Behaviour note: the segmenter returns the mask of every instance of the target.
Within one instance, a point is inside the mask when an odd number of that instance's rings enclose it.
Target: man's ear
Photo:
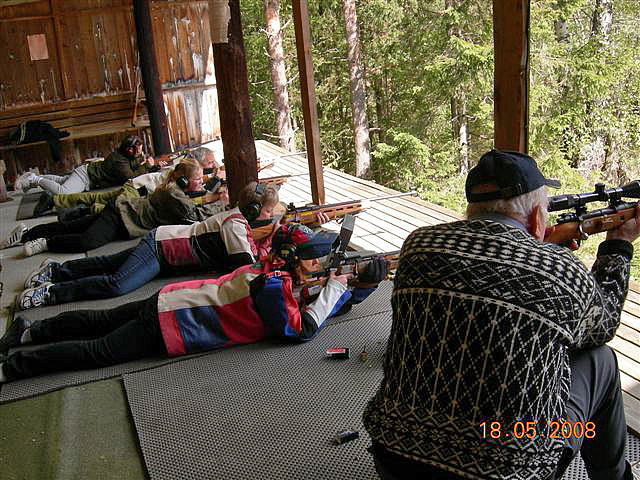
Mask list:
[[[546,227],[544,220],[544,216],[542,211],[540,205],[536,205],[533,209],[529,215],[528,219],[528,232],[533,236],[539,240],[543,241],[545,233]]]

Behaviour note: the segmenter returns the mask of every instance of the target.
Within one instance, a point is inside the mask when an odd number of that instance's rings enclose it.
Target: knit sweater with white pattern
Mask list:
[[[602,241],[591,273],[567,248],[541,243],[519,228],[487,220],[469,220],[416,229],[403,245],[392,298],[393,323],[385,358],[383,382],[364,412],[364,423],[372,439],[391,452],[466,479],[545,479],[555,470],[564,440],[550,438],[550,423],[563,421],[570,383],[569,350],[602,345],[614,337],[628,287],[629,267],[634,248],[628,241],[616,240]],[[519,438],[521,431],[515,423],[535,422],[536,434]],[[500,438],[490,438],[490,422],[500,422]]]

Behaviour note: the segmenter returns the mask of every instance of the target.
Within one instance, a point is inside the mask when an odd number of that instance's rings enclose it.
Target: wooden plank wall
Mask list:
[[[200,144],[220,137],[219,118],[213,66],[213,51],[211,46],[208,13],[208,1],[179,2],[163,0],[154,2],[153,19],[154,36],[159,72],[165,93],[164,97],[167,108],[170,133],[172,141],[177,146]]]
[[[6,46],[0,52],[0,112],[31,106],[45,106],[77,99],[133,93],[136,85],[137,55],[135,28],[132,11],[132,0],[41,0],[33,3],[0,8],[0,45]],[[213,72],[213,56],[210,41],[207,1],[168,0],[155,0],[152,4],[155,41],[173,143],[176,148],[205,142],[220,137],[217,107],[217,96]],[[26,36],[39,33],[45,33],[49,59],[31,61]]]

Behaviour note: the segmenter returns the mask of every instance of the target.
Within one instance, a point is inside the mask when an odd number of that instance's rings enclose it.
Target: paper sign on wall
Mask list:
[[[28,35],[27,38],[29,49],[31,61],[49,59],[47,44],[46,39],[46,34],[36,34],[34,35]]]

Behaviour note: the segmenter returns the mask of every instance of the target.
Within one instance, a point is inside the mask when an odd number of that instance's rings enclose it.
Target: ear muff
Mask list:
[[[278,256],[286,263],[283,267],[284,270],[288,270],[292,269],[298,264],[299,258],[297,255],[297,248],[293,242],[293,235],[295,231],[299,228],[299,225],[295,225],[290,227],[288,231],[287,236],[280,246],[278,250]]]
[[[133,146],[129,146],[124,149],[124,155],[129,158],[133,158],[134,157],[136,152],[136,148]]]
[[[183,175],[175,179],[175,184],[183,190],[186,190],[189,184],[189,178]]]
[[[258,201],[254,201],[247,204],[241,211],[241,212],[248,222],[252,222],[256,220],[259,216],[262,208],[262,203]],[[261,198],[264,194],[266,190],[265,185],[258,183],[256,185],[255,194]]]
[[[139,145],[143,142],[136,136],[130,136],[132,137],[127,137],[123,143],[120,148],[121,153],[125,156],[129,158],[135,158],[138,144]]]

